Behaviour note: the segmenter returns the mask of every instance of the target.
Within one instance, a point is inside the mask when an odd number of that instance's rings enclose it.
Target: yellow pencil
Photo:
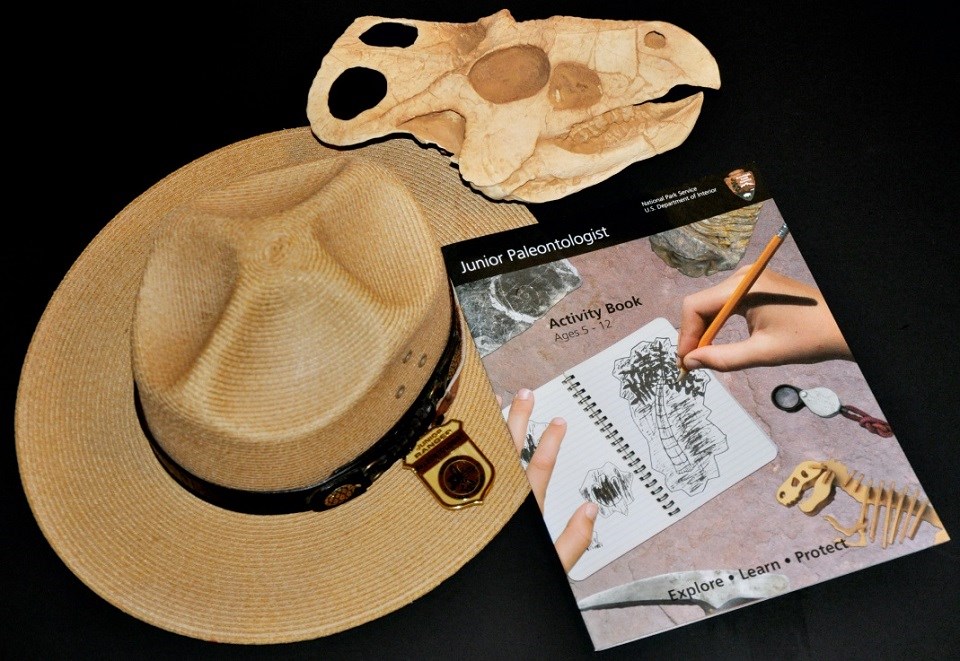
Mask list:
[[[789,232],[785,222],[774,236],[769,241],[754,264],[738,284],[736,288],[709,325],[698,343],[697,348],[709,345],[735,309],[757,280]],[[682,382],[689,372],[680,364],[678,381]]]

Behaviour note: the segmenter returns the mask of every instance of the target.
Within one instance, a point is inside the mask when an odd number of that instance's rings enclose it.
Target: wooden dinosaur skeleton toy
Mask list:
[[[915,537],[922,520],[938,529],[935,538],[936,543],[946,542],[949,538],[940,519],[928,501],[919,498],[919,487],[911,494],[908,489],[897,489],[894,483],[885,486],[883,480],[875,487],[872,479],[865,483],[863,473],[852,473],[840,462],[832,459],[823,461],[805,461],[800,463],[778,489],[777,500],[788,508],[798,503],[806,490],[810,490],[809,496],[799,504],[799,509],[809,515],[814,515],[831,502],[837,486],[862,505],[856,522],[846,528],[835,517],[828,515],[824,517],[837,531],[848,537],[858,534],[860,539],[848,546],[866,546],[868,537],[872,544],[876,539],[881,516],[881,510],[885,510],[880,540],[883,548]]]

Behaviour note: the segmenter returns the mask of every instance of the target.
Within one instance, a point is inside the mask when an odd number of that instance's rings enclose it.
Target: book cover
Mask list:
[[[520,464],[527,468],[550,421],[561,417],[567,425],[539,501],[550,537],[556,541],[584,503],[593,503],[595,514],[587,544],[564,562],[570,586],[596,650],[608,648],[931,547],[949,539],[853,356],[811,352],[800,341],[767,351],[740,368],[694,369],[682,378],[678,367],[679,331],[705,297],[728,291],[786,222],[756,167],[746,167],[647,195],[633,218],[572,218],[561,224],[535,225],[445,246],[442,251],[454,291],[495,393],[502,399],[506,420],[517,392],[532,392],[533,409],[516,439]],[[788,233],[742,306],[724,325],[711,344],[732,346],[770,333],[771,319],[797,337],[814,336],[835,322],[792,235]]]

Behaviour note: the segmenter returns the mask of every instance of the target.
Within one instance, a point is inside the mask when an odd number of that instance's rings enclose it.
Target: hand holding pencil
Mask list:
[[[852,359],[849,349],[819,290],[765,267],[783,238],[774,243],[776,235],[756,263],[742,268],[721,283],[686,297],[683,302],[678,347],[678,359],[682,379],[686,371],[704,367],[720,371],[729,371],[759,366],[770,366],[794,363],[811,363],[832,359]],[[716,335],[731,315],[740,314],[746,319],[749,337],[741,341],[722,344],[713,344]]]

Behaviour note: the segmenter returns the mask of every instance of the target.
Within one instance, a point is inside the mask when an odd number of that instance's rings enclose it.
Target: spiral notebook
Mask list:
[[[591,546],[569,573],[571,580],[581,580],[689,514],[772,460],[778,452],[776,446],[709,370],[695,370],[680,384],[676,364],[676,330],[666,319],[658,318],[606,349],[562,373],[534,391],[535,404],[520,461],[527,463],[544,428],[554,416],[566,419],[568,427],[545,497],[544,518],[552,538],[557,539],[574,511],[587,499],[597,503],[599,510]]]

